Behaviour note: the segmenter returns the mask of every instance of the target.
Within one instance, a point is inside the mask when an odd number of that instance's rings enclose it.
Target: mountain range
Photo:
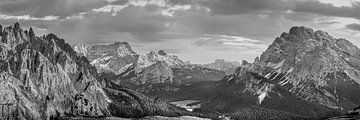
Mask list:
[[[0,26],[0,93],[1,117],[15,119],[117,119],[127,118],[148,119],[238,119],[244,120],[281,119],[285,120],[322,119],[359,119],[360,94],[356,94],[360,91],[360,62],[360,49],[347,40],[333,37],[326,32],[301,26],[294,26],[287,32],[282,33],[260,56],[255,58],[252,63],[245,61],[241,63],[218,60],[211,64],[198,65],[185,62],[175,55],[170,55],[163,50],[149,52],[145,54],[137,54],[127,42],[118,42],[110,44],[82,44],[70,45],[63,39],[51,33],[43,36],[36,36],[32,28],[25,30],[21,28],[19,23],[5,27]]]
[[[103,78],[84,56],[79,56],[65,41],[54,34],[50,34],[39,37],[35,35],[32,28],[28,30],[23,30],[17,22],[15,24],[4,28],[0,24],[0,37],[1,41],[0,50],[0,69],[0,83],[0,102],[2,106],[1,113],[1,118],[12,119],[40,120],[41,119],[76,119],[80,117],[93,118],[115,117],[138,118],[148,116],[166,116],[170,117],[183,116],[195,116],[210,117],[202,114],[189,112],[183,109],[170,104],[162,99],[153,99],[134,91],[115,84]],[[166,117],[162,119],[171,119]]]

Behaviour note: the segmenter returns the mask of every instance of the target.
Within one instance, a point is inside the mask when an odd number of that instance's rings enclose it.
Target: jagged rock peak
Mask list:
[[[0,36],[2,36],[2,35],[3,31],[2,33],[3,29],[2,25],[0,25]]]
[[[159,55],[163,55],[164,56],[168,54],[163,50],[159,50],[158,53]]]
[[[95,94],[95,93],[104,91],[100,88],[100,83],[97,81],[99,76],[92,71],[96,70],[84,59],[76,56],[72,48],[62,39],[53,34],[49,34],[43,37],[35,37],[35,33],[33,38],[26,36],[28,32],[22,30],[19,23],[16,23],[12,26],[6,27],[0,37],[3,38],[0,43],[4,45],[0,47],[1,52],[0,57],[1,60],[0,65],[1,70],[0,73],[1,78],[0,93],[4,93],[9,96],[6,98],[0,99],[0,103],[4,103],[11,99],[13,103],[20,104],[15,108],[21,110],[22,115],[18,115],[20,119],[48,119],[57,111],[61,114],[72,114],[70,110],[70,106],[64,106],[63,102],[69,101],[69,105],[75,105],[75,100],[72,99],[73,96],[81,93],[87,95],[86,98],[91,105],[86,106],[95,108],[94,104],[105,106],[104,102],[100,102],[96,100],[101,100],[105,101],[106,94]],[[101,111],[92,109],[93,110],[87,111],[92,115],[105,115],[101,113]],[[84,91],[85,85],[83,84],[75,84],[75,80],[80,83],[88,83],[87,86],[93,88],[90,90]],[[17,96],[22,99],[13,99]],[[10,81],[18,82],[15,84]],[[97,99],[97,97],[102,97],[104,98]],[[17,91],[8,91],[13,89]],[[44,102],[51,104],[43,104]],[[9,87],[4,87],[10,84]]]
[[[158,54],[157,53],[157,52],[153,50],[152,50],[148,53],[152,55]]]
[[[291,28],[290,27],[289,34],[295,34],[295,35],[300,33],[304,33],[313,34],[314,33],[313,29],[302,26],[298,27],[300,26],[295,26]]]
[[[241,65],[245,65],[249,64],[249,62],[245,60],[243,60]]]
[[[155,51],[156,50],[151,50],[149,53],[149,55],[162,56],[171,56],[173,55],[169,55],[165,50],[161,50]]]
[[[360,68],[356,66],[359,64],[360,57],[359,53],[360,49],[345,39],[337,39],[331,36],[326,32],[321,30],[315,31],[309,28],[295,26],[290,29],[288,33],[282,33],[281,36],[276,39],[260,57],[260,61],[259,65],[267,65],[273,69],[278,73],[283,73],[287,75],[287,78],[284,83],[294,86],[295,87],[291,88],[293,93],[301,95],[307,100],[320,103],[331,108],[346,108],[348,107],[339,103],[342,103],[336,100],[344,98],[349,99],[342,95],[339,91],[341,87],[338,80],[345,80],[341,82],[352,81],[354,86],[351,90],[355,90],[359,89],[360,79],[358,75],[360,72]],[[320,87],[312,87],[315,86],[331,86],[335,88],[332,90],[326,90]],[[333,74],[343,74],[342,78]],[[336,96],[333,98],[328,96]],[[358,104],[355,101],[353,104]],[[334,86],[333,83],[337,83]],[[348,85],[347,88],[351,88]]]
[[[21,29],[20,25],[17,21],[15,24],[14,22],[14,28],[19,29]]]
[[[10,29],[15,32],[19,33],[20,31],[23,32],[23,31],[19,23],[17,22],[12,25],[14,26],[5,27],[10,30]],[[22,34],[21,32],[20,34]]]

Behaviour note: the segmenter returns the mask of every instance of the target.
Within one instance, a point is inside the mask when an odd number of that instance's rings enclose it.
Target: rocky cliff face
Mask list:
[[[228,75],[229,75],[234,73],[236,68],[241,65],[239,64],[241,63],[234,61],[226,61],[223,59],[219,59],[215,60],[215,62],[207,64],[205,64],[201,65],[201,66],[214,69],[218,70],[223,71]]]
[[[281,86],[289,86],[288,90],[306,100],[318,103],[336,109],[347,109],[360,104],[360,95],[352,93],[360,90],[360,80],[359,76],[360,64],[360,50],[350,42],[344,39],[338,39],[334,38],[324,31],[313,31],[312,29],[303,27],[294,27],[290,29],[289,33],[284,33],[273,42],[269,47],[261,56],[259,62],[261,64],[273,65],[276,72],[280,74],[287,74],[281,82]]]
[[[4,29],[0,24],[0,83],[0,104],[5,108],[0,110],[2,117],[13,117],[17,119],[50,119],[56,117],[76,116],[97,117],[111,116],[128,117],[143,117],[149,115],[155,115],[176,116],[184,114],[189,114],[161,100],[153,100],[141,94],[119,86],[101,78],[86,58],[78,56],[71,46],[52,33],[42,37],[36,37],[32,29],[26,30],[21,29],[20,25],[17,23]]]
[[[9,103],[13,105],[8,107],[13,110],[8,112],[19,114],[19,118],[44,119],[60,114],[84,114],[94,116],[104,116],[110,113],[106,108],[108,105],[109,99],[101,88],[101,84],[96,79],[97,76],[92,74],[95,72],[82,58],[76,56],[76,54],[69,45],[64,43],[64,40],[58,38],[52,34],[42,37],[36,37],[32,29],[23,31],[18,23],[5,28],[1,33],[1,76],[0,81],[4,83],[1,86],[1,92],[5,97],[0,100],[2,104]],[[74,99],[75,96],[83,96],[76,99]],[[82,103],[86,100],[86,104]]]

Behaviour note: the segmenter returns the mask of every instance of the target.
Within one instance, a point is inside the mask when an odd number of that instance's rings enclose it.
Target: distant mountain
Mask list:
[[[177,84],[181,84],[189,82],[208,81],[216,81],[220,79],[225,76],[224,72],[218,70],[212,69],[207,68],[196,65],[192,65],[187,62],[182,61],[178,56],[172,55],[167,54],[164,50],[155,51],[151,51],[148,53],[142,54],[138,54],[132,50],[129,44],[125,42],[117,42],[117,43],[105,45],[73,45],[74,49],[78,51],[78,54],[86,56],[97,69],[108,79],[118,84],[122,82],[130,83],[135,85],[152,84],[170,83]]]
[[[223,59],[216,59],[214,63],[204,64],[201,66],[214,69],[222,71],[224,71],[227,75],[232,74],[234,73],[236,68],[241,65],[239,62],[233,61],[226,61]]]
[[[202,116],[203,114],[190,112],[172,105],[161,99],[152,99],[142,94],[115,84],[101,77],[96,70],[85,57],[77,55],[70,45],[54,34],[49,34],[42,37],[36,37],[31,27],[29,30],[23,30],[18,23],[13,24],[15,25],[3,28],[0,24],[0,103],[2,106],[0,118],[28,120],[69,119],[78,119],[114,117],[139,118],[147,116],[167,116],[171,117],[184,115],[189,116]],[[100,52],[94,54],[99,54],[106,49],[95,49]],[[108,47],[112,47],[116,48],[117,44]]]
[[[170,66],[172,67],[177,66],[182,66],[188,64],[178,58],[178,56],[172,55],[168,55],[164,50],[160,50],[158,51],[151,51],[148,53],[140,55],[136,63],[137,65],[140,69],[146,67],[147,67],[157,62],[162,61],[166,63]]]
[[[185,83],[199,82],[202,81],[218,81],[222,79],[225,75],[226,74],[222,71],[217,70],[200,66],[201,65],[189,64],[187,65],[171,67],[174,73],[175,78]]]
[[[131,66],[138,57],[139,55],[132,50],[130,46],[127,42],[116,42],[116,43],[105,45],[92,45],[78,44],[74,46],[74,50],[78,53],[88,58],[91,64],[95,66],[100,72],[111,72],[115,74],[119,74],[123,72],[130,66]]]

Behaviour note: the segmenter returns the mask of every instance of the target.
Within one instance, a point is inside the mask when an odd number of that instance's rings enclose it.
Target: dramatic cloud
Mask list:
[[[302,12],[318,14],[325,15],[343,17],[348,17],[353,18],[360,19],[360,2],[353,2],[351,6],[345,6],[337,7],[332,4],[328,3],[324,3],[317,0],[294,0],[290,1],[280,0],[210,0],[201,2],[200,3],[206,6],[210,7],[210,8],[214,14],[226,14],[224,15],[242,14],[247,13],[255,11],[285,11],[289,10],[297,12]]]
[[[154,0],[144,1],[134,0],[130,0],[126,3],[120,3],[120,4],[116,1],[112,1],[110,5],[107,5],[101,8],[95,9],[92,11],[101,12],[112,12],[113,17],[114,16],[118,14],[117,13],[130,6],[138,7],[153,6],[159,7],[158,10],[161,15],[170,16],[170,17],[174,16],[175,11],[183,10],[187,10],[191,8],[191,5],[173,5],[164,0]],[[117,2],[117,4],[114,4],[114,2]]]
[[[5,1],[0,1],[0,14],[15,15],[31,15],[29,16],[34,17],[41,18],[47,16],[58,16],[61,18],[72,15],[76,13],[78,13],[88,11],[102,6],[109,3],[103,0],[7,0]]]
[[[319,1],[315,0],[308,0],[304,1],[296,1],[295,4],[295,9],[292,10],[299,12],[304,12],[313,13],[331,16],[346,17],[360,19],[360,2],[356,2],[352,3],[352,6],[348,6],[336,7],[334,5],[327,3],[323,3]]]
[[[254,11],[261,11],[272,10],[270,11],[279,10],[287,10],[292,8],[293,7],[291,3],[283,0],[207,0],[209,1],[205,1],[199,2],[203,5],[207,6],[211,9],[212,13],[217,14],[233,15],[234,14],[242,14]]]

